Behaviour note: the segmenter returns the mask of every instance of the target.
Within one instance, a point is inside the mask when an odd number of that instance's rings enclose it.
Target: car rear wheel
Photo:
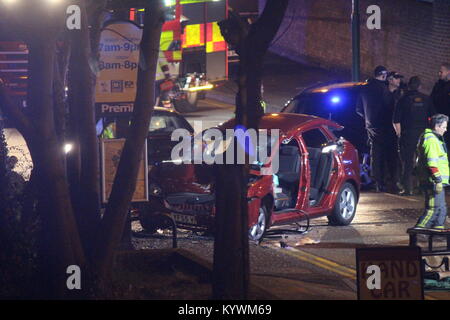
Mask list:
[[[249,232],[249,239],[254,241],[258,241],[262,239],[266,232],[268,228],[269,221],[269,217],[267,208],[263,205],[259,208],[258,217],[256,223],[252,226],[250,227]]]
[[[355,216],[357,204],[357,195],[356,191],[354,187],[351,183],[346,182],[341,189],[336,199],[335,205],[332,212],[328,217],[329,223],[332,225],[342,226],[350,224]]]
[[[177,111],[181,113],[186,113],[191,111],[190,108],[189,102],[185,99],[175,99],[173,103],[176,110]]]
[[[199,97],[198,99],[198,92],[190,92],[188,93],[187,94],[187,103],[188,101],[190,111],[196,111]]]

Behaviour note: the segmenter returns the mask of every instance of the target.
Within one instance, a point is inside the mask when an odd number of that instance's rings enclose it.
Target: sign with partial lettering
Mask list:
[[[117,170],[124,145],[126,140],[124,139],[101,139],[102,157],[102,200],[104,204],[108,201],[112,188]],[[142,157],[140,162],[137,181],[136,184],[136,188],[133,195],[132,202],[141,202],[148,201],[148,178],[147,171],[148,173],[147,156],[147,141],[146,141]]]
[[[423,277],[421,265],[421,251],[420,247],[379,247],[375,248],[356,248],[357,283],[358,299],[363,300],[421,300],[424,298],[423,289]]]
[[[102,116],[112,114],[130,113],[136,96],[137,76],[139,63],[140,49],[139,47],[142,35],[142,29],[137,25],[130,21],[116,21],[105,26],[101,33],[99,48],[100,57],[99,62],[99,72],[97,76],[96,91],[96,106],[98,115]],[[124,108],[118,106],[131,106]]]

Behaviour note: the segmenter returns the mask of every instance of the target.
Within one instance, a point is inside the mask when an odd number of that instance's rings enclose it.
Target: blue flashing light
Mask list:
[[[245,126],[241,125],[236,125],[234,129],[235,130],[234,135],[237,139],[237,141],[241,147],[245,152],[251,156],[255,156],[255,148],[252,141],[251,136],[246,136],[247,129]]]
[[[338,96],[334,96],[331,98],[331,102],[334,104],[337,104],[341,102],[341,98]]]

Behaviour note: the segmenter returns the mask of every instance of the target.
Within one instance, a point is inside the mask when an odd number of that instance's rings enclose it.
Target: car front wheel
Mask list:
[[[328,217],[329,223],[332,225],[342,226],[350,224],[355,216],[357,204],[357,194],[355,189],[352,184],[347,182],[343,186],[340,191],[336,200],[332,213]]]
[[[171,227],[170,218],[162,214],[158,213],[142,211],[140,211],[139,214],[139,221],[144,231],[149,234],[154,234],[159,229],[165,229]]]
[[[254,241],[258,241],[262,239],[265,234],[267,229],[268,229],[268,213],[267,209],[263,204],[259,209],[258,213],[258,217],[256,223],[252,226],[250,227],[249,232],[249,239]]]

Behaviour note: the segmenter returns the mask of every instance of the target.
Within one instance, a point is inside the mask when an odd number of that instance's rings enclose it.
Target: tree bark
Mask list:
[[[99,148],[96,134],[95,107],[96,58],[98,51],[98,44],[99,38],[97,34],[100,27],[100,11],[95,11],[89,16],[84,2],[78,2],[81,8],[82,18],[81,30],[71,30],[72,40],[69,74],[69,93],[71,134],[75,148],[70,161],[70,169],[72,193],[72,198],[75,205],[76,216],[86,253],[90,255],[93,248],[92,243],[100,222],[100,185]],[[98,1],[98,9],[102,9],[105,5],[106,1]],[[93,25],[88,25],[90,19]]]
[[[137,94],[134,106],[132,121],[124,147],[110,196],[102,222],[97,243],[96,262],[100,275],[106,276],[110,273],[113,260],[114,253],[121,239],[127,216],[128,209],[135,189],[137,176],[145,140],[147,136],[151,115],[154,105],[154,90],[151,90],[154,86],[159,49],[159,44],[162,27],[164,21],[162,1],[153,1],[148,4],[145,14],[145,20],[143,34],[140,47],[141,53],[141,59],[139,66],[137,84]]]
[[[216,185],[215,191],[216,197],[216,204],[214,254],[213,271],[213,298],[226,300],[231,299],[248,299],[249,273],[248,234],[247,201],[247,191],[245,177],[245,165],[216,165],[215,175]]]
[[[68,63],[70,52],[70,45],[68,41],[62,40],[57,47],[56,58],[54,69],[53,93],[54,105],[54,112],[55,116],[54,118],[56,133],[61,144],[63,144],[65,140],[66,126],[66,120],[67,108],[65,95],[67,94],[65,89],[67,85],[67,75]]]
[[[43,233],[43,248],[41,255],[45,264],[43,271],[47,276],[50,290],[48,294],[60,297],[68,293],[66,286],[66,270],[69,265],[85,266],[84,257],[73,214],[68,187],[65,177],[65,169],[63,165],[63,150],[57,139],[54,123],[53,100],[53,69],[55,61],[55,47],[56,39],[50,36],[31,40],[28,44],[30,52],[29,57],[29,69],[28,98],[30,111],[35,123],[35,136],[29,145],[35,168],[38,173],[37,179],[39,188],[39,202],[42,209]]]

